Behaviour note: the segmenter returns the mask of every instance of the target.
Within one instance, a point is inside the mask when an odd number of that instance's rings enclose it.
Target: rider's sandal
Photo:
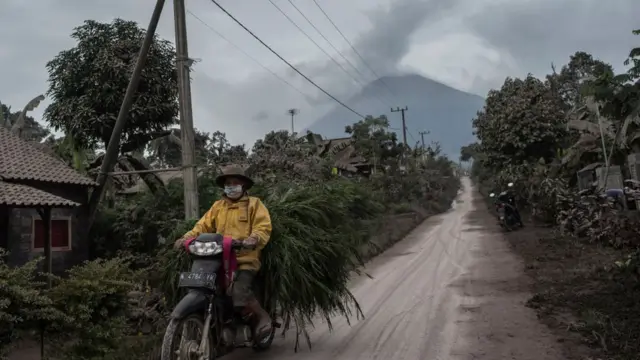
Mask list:
[[[273,327],[271,324],[267,324],[258,329],[257,333],[257,337],[259,340],[260,341],[269,337],[273,331]]]

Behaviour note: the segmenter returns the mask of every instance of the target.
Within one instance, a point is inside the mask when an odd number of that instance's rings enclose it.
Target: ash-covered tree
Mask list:
[[[182,166],[182,154],[181,131],[179,128],[173,128],[168,135],[153,140],[148,143],[146,150],[150,153],[149,160],[151,164],[154,168],[173,168]],[[199,131],[195,128],[194,133],[194,145],[196,158],[195,159],[197,164],[207,164],[207,146],[210,141],[210,137],[209,133]]]
[[[209,160],[209,164],[222,165],[232,163],[246,163],[248,155],[244,145],[232,145],[226,137],[226,133],[217,131],[210,135],[210,140],[206,148],[207,156]]]
[[[631,50],[627,60],[625,61],[625,65],[630,67],[628,73],[631,78],[636,80],[636,85],[639,78],[640,80],[640,46],[636,46]],[[633,30],[633,35],[640,35],[640,29]]]
[[[73,136],[79,147],[95,147],[98,143],[104,146],[108,144],[145,33],[135,22],[117,19],[110,23],[102,23],[91,20],[85,21],[83,25],[75,28],[70,37],[77,41],[76,47],[62,51],[46,65],[49,73],[49,85],[48,94],[53,102],[45,109],[44,118],[55,128]],[[138,138],[143,134],[164,131],[166,127],[175,123],[178,112],[178,102],[177,76],[175,66],[175,51],[171,43],[156,36],[150,50],[126,125],[123,131],[123,142],[126,143]]]
[[[557,157],[557,151],[567,134],[562,100],[551,90],[549,84],[529,75],[524,80],[515,78],[507,78],[499,90],[491,90],[488,94],[484,108],[478,112],[473,122],[475,133],[480,141],[479,150],[484,154],[483,163],[491,169],[499,169],[505,166],[536,162],[542,158],[547,161]]]
[[[23,139],[35,142],[40,142],[50,135],[50,131],[41,125],[32,117],[27,115],[28,112],[34,110],[40,103],[44,99],[44,95],[39,95],[27,103],[27,104],[22,111],[12,112],[11,107],[0,102],[0,125],[8,129],[13,133]]]
[[[579,51],[570,57],[569,62],[561,68],[560,72],[556,72],[552,66],[553,73],[547,76],[550,86],[562,99],[568,108],[578,107],[584,104],[585,89],[585,85],[593,80],[613,71],[612,66],[598,59],[595,59],[592,55],[581,51]]]
[[[615,74],[610,66],[604,71],[583,84],[582,93],[586,103],[573,117],[569,123],[569,127],[579,131],[581,135],[568,150],[565,158],[565,162],[581,160],[603,161],[602,135],[607,146],[607,156],[612,159],[614,163],[623,163],[626,159],[626,155],[630,152],[640,153],[640,70],[640,48],[633,48],[624,64],[630,67],[627,72],[620,74]],[[585,155],[591,155],[588,159]]]
[[[345,132],[351,135],[353,144],[358,154],[364,157],[376,167],[380,166],[397,164],[398,157],[402,154],[404,145],[399,143],[395,132],[390,131],[390,125],[388,119],[384,114],[376,118],[370,116],[345,128]]]
[[[459,160],[465,162],[469,161],[472,159],[476,159],[474,158],[478,156],[479,150],[479,144],[477,143],[474,143],[464,146],[461,147]]]
[[[110,23],[104,23],[88,20],[73,30],[71,36],[77,43],[75,47],[62,51],[46,65],[50,76],[48,94],[53,102],[45,109],[44,117],[53,128],[72,137],[74,146],[78,149],[94,149],[108,145],[145,33],[135,22],[117,19]],[[148,142],[156,138],[168,135],[167,127],[175,123],[178,112],[178,99],[177,76],[175,65],[175,52],[171,43],[156,36],[150,50],[122,135],[122,143],[118,164],[123,170],[143,170],[148,166],[139,155]],[[143,176],[150,186],[158,185],[158,178],[150,174]],[[88,168],[98,167],[103,157],[99,157]]]
[[[249,167],[249,171],[256,176],[268,181],[281,176],[289,180],[319,181],[330,175],[330,166],[324,162],[326,160],[318,156],[316,145],[307,141],[307,137],[302,137],[298,138],[285,130],[268,132],[263,139],[258,139],[253,145],[251,154],[248,158]]]

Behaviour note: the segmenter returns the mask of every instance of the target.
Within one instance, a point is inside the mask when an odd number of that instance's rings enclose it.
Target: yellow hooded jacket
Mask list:
[[[271,218],[266,207],[258,197],[244,196],[240,200],[232,201],[226,198],[216,201],[212,206],[196,224],[193,229],[185,234],[182,238],[191,238],[203,233],[219,233],[237,240],[243,240],[251,236],[255,237],[258,241],[256,250],[242,250],[237,253],[238,267],[242,270],[259,270],[261,265],[260,260],[260,253],[269,241],[272,230]]]

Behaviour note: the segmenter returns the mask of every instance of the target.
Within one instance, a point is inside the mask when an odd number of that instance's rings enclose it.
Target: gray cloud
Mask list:
[[[259,111],[259,112],[255,114],[251,119],[257,122],[260,122],[264,120],[266,120],[271,116],[265,111]]]
[[[413,39],[412,35],[422,27],[425,22],[434,22],[452,15],[451,11],[457,7],[459,0],[433,0],[429,1],[407,0],[399,0],[387,9],[373,12],[370,16],[373,27],[369,32],[362,34],[356,42],[355,47],[370,66],[381,76],[396,73],[398,69],[398,64],[411,49]],[[366,72],[364,64],[360,62],[360,68]]]
[[[634,16],[640,13],[640,3],[636,0],[617,0],[610,2],[591,0],[395,0],[376,1],[357,0],[352,2],[320,2],[334,21],[353,43],[377,74],[383,76],[409,71],[421,73],[458,88],[484,94],[491,87],[499,86],[506,76],[524,76],[528,71],[541,76],[549,71],[550,63],[563,64],[574,51],[584,50],[619,67],[630,48],[640,40],[630,35],[631,29],[640,27]],[[299,76],[222,14],[208,0],[194,1],[187,4],[190,10],[250,55],[296,88],[292,89],[190,16],[188,20],[190,56],[203,60],[196,64],[192,77],[195,123],[200,130],[211,132],[217,130],[226,132],[232,142],[249,144],[269,130],[290,128],[287,108],[296,107],[302,111],[296,118],[296,128],[304,128],[336,104]],[[4,86],[0,90],[0,100],[18,108],[36,95],[46,90],[46,63],[60,51],[75,45],[69,35],[72,29],[86,19],[109,21],[116,17],[137,21],[146,27],[153,5],[153,0],[94,2],[75,0],[44,0],[37,3],[15,0],[7,0],[0,15],[0,32],[3,46],[0,50],[0,76]],[[222,1],[225,6],[283,56],[325,89],[344,101],[361,89],[266,1],[248,0],[244,2]],[[296,4],[367,78],[359,81],[366,83],[375,79],[310,0],[294,0]],[[328,52],[337,60],[343,61],[285,1],[277,0],[278,4]],[[159,35],[173,41],[172,8],[168,2],[159,27]],[[378,94],[389,102],[390,95],[381,88]],[[46,104],[33,113],[39,117]]]
[[[632,47],[640,42],[640,38],[631,34],[631,30],[640,28],[638,17],[640,13],[640,2],[633,0],[602,1],[594,0],[539,0],[535,1],[516,1],[510,4],[502,3],[486,7],[480,12],[469,17],[468,22],[471,31],[483,37],[493,46],[511,55],[517,62],[520,77],[530,71],[538,76],[551,72],[550,66],[552,62],[558,65],[565,64],[571,55],[577,51],[586,51],[620,69],[624,60]]]

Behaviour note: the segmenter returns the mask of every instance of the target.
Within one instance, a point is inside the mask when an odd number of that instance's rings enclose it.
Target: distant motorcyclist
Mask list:
[[[243,239],[244,244],[255,249],[239,251],[237,258],[238,268],[231,290],[232,301],[235,307],[244,308],[247,313],[251,313],[258,317],[258,323],[256,333],[259,338],[270,334],[272,330],[272,321],[269,315],[262,307],[252,290],[253,281],[261,265],[260,258],[261,251],[269,241],[272,230],[270,215],[266,207],[259,198],[248,195],[247,191],[254,185],[254,181],[247,176],[242,168],[238,166],[231,166],[224,169],[222,174],[215,179],[217,186],[224,190],[223,198],[215,202],[210,209],[196,224],[192,230],[188,232],[174,244],[176,248],[182,247],[185,239],[194,237],[203,233],[219,233],[239,240]]]
[[[517,206],[515,202],[515,198],[510,190],[514,184],[510,182],[507,190],[501,192],[498,196],[498,200],[508,205],[510,210],[514,216],[517,222],[522,226],[524,226],[522,219]]]

